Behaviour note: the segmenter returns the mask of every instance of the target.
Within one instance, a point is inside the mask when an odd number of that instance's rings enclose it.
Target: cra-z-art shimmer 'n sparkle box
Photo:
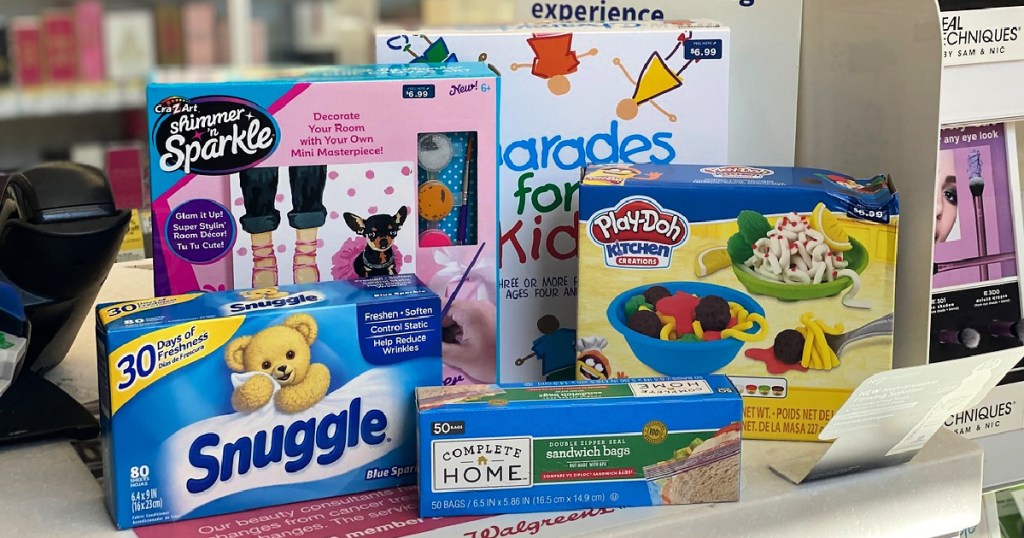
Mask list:
[[[872,374],[891,367],[897,229],[899,208],[897,192],[886,175],[863,180],[821,169],[734,166],[610,165],[586,169],[581,186],[579,342],[576,369],[578,380],[727,373],[746,400],[745,435],[751,438],[813,440],[855,387]]]

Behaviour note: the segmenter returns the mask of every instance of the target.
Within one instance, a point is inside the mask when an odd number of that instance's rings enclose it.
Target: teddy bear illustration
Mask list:
[[[254,375],[234,390],[231,399],[233,408],[240,412],[250,412],[261,408],[274,398],[276,408],[282,412],[292,414],[309,409],[325,397],[330,383],[330,371],[323,364],[311,363],[311,346],[317,336],[318,329],[314,318],[307,314],[294,314],[287,318],[283,324],[265,328],[254,335],[238,337],[229,343],[225,355],[227,366],[235,372],[260,372],[268,375]],[[275,382],[281,387],[274,397]]]

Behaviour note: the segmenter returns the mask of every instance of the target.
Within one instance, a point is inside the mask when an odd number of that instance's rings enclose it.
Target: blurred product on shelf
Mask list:
[[[45,80],[50,83],[57,84],[64,84],[74,82],[78,77],[78,70],[76,50],[74,13],[70,10],[62,10],[44,10],[42,17],[42,37],[45,71]]]
[[[161,66],[176,66],[185,64],[182,11],[178,4],[166,2],[157,5],[155,11],[158,61]]]
[[[76,37],[78,57],[78,78],[83,82],[98,82],[105,79],[103,35],[103,6],[99,0],[81,0],[76,2],[74,16],[72,21],[75,25],[74,32]]]
[[[16,17],[12,20],[10,29],[11,49],[11,56],[15,69],[15,81],[22,87],[36,86],[42,83],[41,44],[39,21],[38,17]]]
[[[104,17],[105,47],[105,57],[108,77],[115,81],[142,80],[156,64],[156,49],[152,30],[154,22],[152,12],[144,9],[107,12]]]
[[[217,13],[216,8],[212,2],[188,2],[181,7],[181,14],[184,45],[184,53],[185,63],[191,65],[211,65],[217,63]]]

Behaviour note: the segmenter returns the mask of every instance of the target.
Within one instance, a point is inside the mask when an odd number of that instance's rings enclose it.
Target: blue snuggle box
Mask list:
[[[97,307],[97,341],[104,484],[109,512],[120,529],[415,483],[416,473],[414,387],[436,384],[441,374],[440,299],[411,274],[387,277],[214,293],[198,293],[103,305]]]

